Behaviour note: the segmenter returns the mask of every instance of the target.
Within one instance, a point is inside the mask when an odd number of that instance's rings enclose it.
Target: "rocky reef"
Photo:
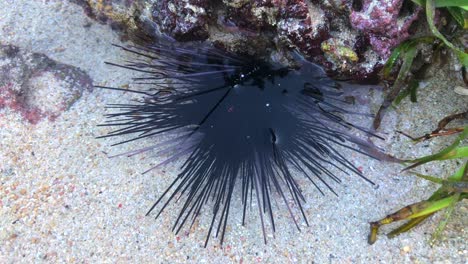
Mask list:
[[[386,58],[391,54],[391,49],[409,37],[409,28],[418,17],[422,7],[417,7],[411,12],[407,14],[400,13],[402,8],[403,0],[390,0],[382,1],[364,0],[362,9],[360,11],[356,10],[353,10],[350,15],[350,20],[352,27],[363,33],[369,38],[372,49],[382,57]]]
[[[153,37],[159,34],[164,34],[178,41],[208,40],[220,47],[233,52],[262,56],[285,63],[289,60],[286,51],[293,48],[309,60],[321,65],[331,74],[344,78],[362,81],[374,81],[378,79],[377,73],[388,58],[391,49],[409,37],[411,33],[412,25],[416,22],[420,12],[420,8],[400,0],[224,0],[211,1],[202,0],[69,0],[81,5],[89,16],[103,23],[107,23],[132,35],[138,32]]]

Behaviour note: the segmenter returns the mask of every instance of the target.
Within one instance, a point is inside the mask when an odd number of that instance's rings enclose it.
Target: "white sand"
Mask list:
[[[178,206],[173,206],[158,220],[143,215],[176,174],[175,164],[142,176],[142,172],[158,161],[150,155],[109,159],[103,152],[116,153],[131,150],[132,144],[110,148],[111,140],[94,138],[109,131],[96,125],[103,122],[106,103],[126,103],[129,95],[101,90],[86,94],[54,122],[45,120],[36,125],[29,124],[18,114],[8,109],[0,109],[0,263],[64,262],[69,263],[110,263],[121,262],[144,263],[206,262],[211,263],[244,262],[309,263],[397,263],[404,262],[427,263],[467,263],[467,202],[459,204],[443,235],[445,239],[432,248],[427,242],[441,217],[441,213],[411,232],[390,240],[381,235],[374,246],[367,245],[368,222],[376,220],[401,207],[428,197],[437,186],[409,175],[400,173],[401,166],[372,160],[353,154],[350,159],[357,166],[363,168],[363,173],[379,185],[374,187],[355,177],[344,177],[342,184],[333,186],[340,196],[336,197],[329,193],[323,198],[312,187],[304,188],[307,201],[306,210],[311,226],[301,226],[303,232],[298,232],[287,217],[284,210],[278,212],[276,237],[268,237],[268,245],[263,244],[256,211],[250,212],[248,226],[240,226],[241,207],[237,196],[232,209],[224,248],[220,248],[214,238],[205,250],[203,246],[208,221],[201,220],[189,237],[184,232],[176,237],[170,230]],[[16,45],[30,51],[44,53],[53,59],[79,67],[87,72],[96,83],[117,86],[127,84],[131,76],[128,72],[105,66],[103,61],[117,61],[125,56],[120,50],[111,47],[110,43],[121,43],[115,33],[107,26],[100,25],[87,18],[80,7],[61,1],[0,0],[0,43]],[[415,157],[439,149],[454,138],[441,139],[413,145],[393,131],[398,130],[420,134],[429,132],[442,117],[466,108],[467,99],[455,94],[444,76],[448,72],[439,72],[426,88],[420,90],[418,104],[404,102],[397,112],[390,112],[384,120],[383,133],[387,140],[378,144],[400,157]],[[452,161],[422,167],[427,174],[444,175],[454,171],[459,165]],[[380,98],[377,92],[372,98]]]

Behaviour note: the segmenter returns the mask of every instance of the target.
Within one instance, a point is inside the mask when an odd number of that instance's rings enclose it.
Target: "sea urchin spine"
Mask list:
[[[137,103],[110,105],[120,112],[108,114],[109,121],[105,126],[120,127],[104,137],[134,134],[133,138],[122,143],[163,134],[170,136],[169,140],[124,154],[133,155],[149,151],[171,154],[169,158],[147,171],[176,160],[185,159],[176,178],[151,208],[148,214],[158,208],[157,218],[172,200],[185,199],[172,229],[177,233],[188,222],[194,223],[206,203],[212,204],[212,215],[205,247],[213,231],[223,243],[231,202],[236,184],[240,184],[243,207],[242,225],[245,221],[247,203],[257,202],[265,242],[266,220],[275,232],[275,220],[272,200],[277,196],[282,200],[298,229],[298,225],[288,201],[292,200],[308,226],[307,218],[302,205],[305,200],[297,180],[300,176],[305,177],[322,193],[323,186],[335,193],[326,180],[340,182],[340,178],[327,169],[330,165],[344,172],[350,171],[370,183],[334,146],[341,146],[366,154],[351,144],[363,145],[367,143],[350,135],[347,130],[357,128],[344,120],[342,116],[348,114],[338,84],[326,76],[318,66],[302,61],[301,67],[293,68],[276,66],[251,57],[233,55],[207,45],[182,46],[178,44],[162,43],[149,46],[133,46],[120,48],[136,55],[136,60],[123,64],[109,64],[140,72],[142,76],[134,79],[146,89],[132,90],[108,87],[103,88],[135,92],[143,96]]]

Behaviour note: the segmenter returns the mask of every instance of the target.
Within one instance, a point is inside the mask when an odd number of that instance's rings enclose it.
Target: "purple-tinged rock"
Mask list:
[[[271,58],[287,64],[292,62],[287,50],[292,47],[297,49],[306,58],[324,67],[327,72],[336,76],[358,80],[377,79],[377,73],[394,47],[409,36],[410,27],[416,19],[420,10],[407,10],[412,8],[411,4],[402,7],[403,0],[365,0],[361,1],[339,0],[223,0],[216,1],[201,0],[68,0],[79,3],[94,14],[94,18],[112,25],[122,25],[130,38],[134,33],[158,38],[159,32],[180,41],[209,40],[216,46],[231,52]]]
[[[302,0],[289,0],[281,2],[283,5],[280,12],[280,20],[277,25],[278,35],[287,39],[303,53],[307,56],[311,56],[321,54],[320,46],[322,41],[328,39],[329,35],[329,31],[327,21],[321,9],[313,5],[308,5],[306,1]]]
[[[355,10],[351,12],[350,17],[351,25],[356,29],[362,32],[368,36],[372,47],[374,51],[384,58],[388,58],[393,48],[410,36],[409,29],[413,22],[418,18],[421,8],[417,7],[413,13],[407,16],[400,16],[400,11],[402,6],[403,0],[364,0],[363,3],[362,10],[358,11]]]
[[[155,21],[159,26],[159,30],[178,40],[183,41],[205,40],[209,36],[208,31],[208,17],[207,12],[209,1],[207,0],[159,0],[154,4],[152,14]]]
[[[14,46],[10,45],[0,45],[0,110],[8,108],[21,114],[23,118],[30,123],[35,124],[45,117],[52,121],[68,108],[82,96],[84,90],[91,91],[93,87],[91,78],[84,72],[78,68],[53,61],[43,54],[25,52]]]
[[[224,0],[227,10],[227,14],[228,20],[232,21],[236,26],[245,29],[256,30],[260,30],[271,29],[277,24],[278,20],[279,13],[281,6],[277,0],[255,0],[251,1],[233,0]]]

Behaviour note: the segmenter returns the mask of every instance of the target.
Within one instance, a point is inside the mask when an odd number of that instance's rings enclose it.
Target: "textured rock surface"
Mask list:
[[[92,81],[88,75],[78,68],[53,61],[43,54],[22,51],[17,47],[10,45],[0,45],[0,110],[3,108],[9,108],[19,113],[29,122],[35,124],[41,119],[46,117],[50,120],[53,120],[80,98],[84,90],[92,91]]]
[[[285,37],[307,57],[320,55],[320,45],[322,41],[326,40],[329,36],[328,22],[324,15],[322,10],[316,6],[308,3],[302,0],[297,1],[291,0],[292,1],[287,1],[285,5],[281,7],[280,16],[278,23],[278,34]]]
[[[290,0],[224,0],[220,1],[192,0],[161,1],[149,0],[122,1],[114,0],[70,0],[83,6],[89,16],[103,23],[107,23],[117,28],[121,28],[131,35],[137,32],[152,36],[162,33],[180,41],[199,40],[208,40],[229,51],[267,57],[283,62],[288,62],[287,50],[293,48],[310,60],[322,65],[331,74],[359,80],[376,79],[376,74],[386,59],[390,49],[408,36],[408,29],[418,14],[407,17],[400,17],[401,1],[384,1],[384,5],[375,4],[380,1],[364,1],[362,6],[352,6],[353,1],[335,0],[322,1]],[[342,52],[343,48],[355,54],[356,59],[351,60]],[[326,48],[321,44],[326,41]]]
[[[414,21],[418,19],[419,14],[422,9],[418,6],[412,13],[407,15],[401,14],[401,11],[403,0],[386,0],[382,1],[370,0],[364,0],[363,5],[361,10],[353,10],[350,16],[350,21],[352,26],[367,35],[370,39],[370,43],[374,51],[378,53],[382,57],[386,59],[390,54],[392,49],[410,36],[409,30]]]
[[[159,25],[159,30],[164,33],[168,34],[180,41],[186,41],[205,40],[208,36],[208,27],[207,23],[208,17],[207,11],[209,1],[205,0],[160,0],[155,3],[152,8],[152,13],[154,21]]]

